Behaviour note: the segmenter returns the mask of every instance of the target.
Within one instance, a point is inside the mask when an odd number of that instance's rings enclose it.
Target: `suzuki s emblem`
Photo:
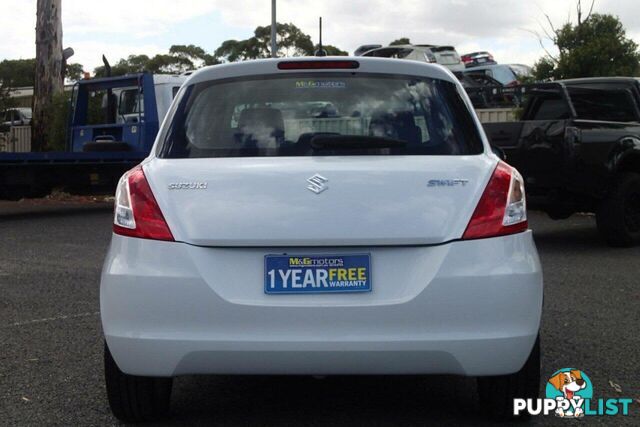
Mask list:
[[[318,174],[315,175],[308,179],[307,180],[308,184],[307,189],[315,193],[315,194],[319,194],[328,189],[328,187],[326,184],[329,180]]]

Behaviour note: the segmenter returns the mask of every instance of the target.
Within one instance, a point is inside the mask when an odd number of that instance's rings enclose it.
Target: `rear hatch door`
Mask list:
[[[447,65],[453,65],[460,64],[461,60],[459,55],[453,46],[436,46],[430,48],[436,57],[438,64]]]
[[[493,160],[486,156],[346,156],[342,157],[259,158],[155,160],[145,165],[145,172],[176,240],[203,246],[352,246],[437,244],[461,237],[493,170]],[[182,183],[181,189],[168,189]]]

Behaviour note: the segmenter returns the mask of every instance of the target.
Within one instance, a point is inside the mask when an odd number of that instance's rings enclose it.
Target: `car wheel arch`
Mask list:
[[[619,140],[612,151],[610,157],[610,170],[615,173],[633,172],[640,173],[640,139],[636,137],[626,137]]]

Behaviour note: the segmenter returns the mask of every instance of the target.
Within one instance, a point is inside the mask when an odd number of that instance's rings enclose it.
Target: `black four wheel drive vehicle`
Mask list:
[[[640,241],[640,78],[585,78],[534,85],[526,88],[527,99],[519,122],[489,123],[483,125],[492,144],[505,152],[507,162],[516,167],[525,177],[530,208],[544,210],[552,219],[564,219],[576,212],[596,212],[598,229],[611,246],[630,246]]]

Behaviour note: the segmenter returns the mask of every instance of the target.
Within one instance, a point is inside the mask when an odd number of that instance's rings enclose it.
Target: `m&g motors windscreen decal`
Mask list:
[[[300,80],[295,82],[295,88],[298,89],[342,89],[346,88],[346,82],[342,81],[324,80]]]

